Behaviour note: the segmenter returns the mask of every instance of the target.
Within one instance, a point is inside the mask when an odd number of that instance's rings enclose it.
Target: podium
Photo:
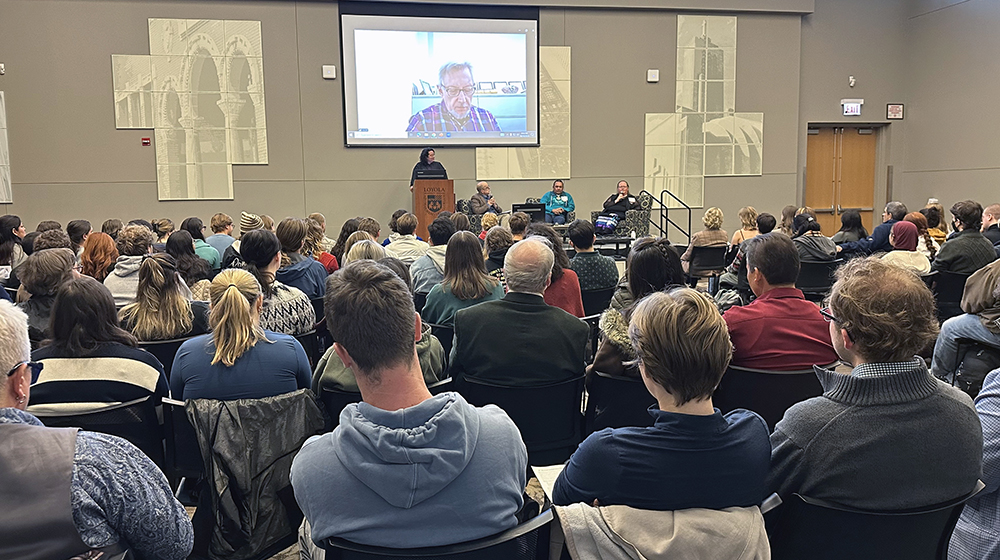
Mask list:
[[[441,179],[428,180],[424,179],[414,180],[413,199],[413,212],[418,220],[418,228],[414,234],[429,242],[429,236],[427,226],[444,210],[455,212],[455,201],[453,180]]]

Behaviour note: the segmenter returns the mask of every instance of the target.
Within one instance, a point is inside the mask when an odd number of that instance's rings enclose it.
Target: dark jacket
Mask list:
[[[615,214],[620,220],[624,218],[627,211],[639,208],[639,203],[637,197],[631,194],[616,203],[618,193],[614,193],[603,204],[603,214]]]
[[[325,267],[318,261],[291,252],[292,264],[277,271],[275,279],[289,286],[295,287],[303,292],[311,299],[323,297],[325,293],[325,283],[327,276]]]
[[[937,254],[932,264],[932,270],[969,274],[974,272],[996,260],[997,253],[992,244],[979,231],[972,229],[965,229],[943,244]]]
[[[324,427],[324,421],[311,390],[303,390],[267,398],[226,401],[200,399],[187,401],[185,407],[187,416],[195,431],[204,463],[211,504],[211,519],[215,519],[209,549],[211,557],[217,559],[240,559],[254,556],[284,537],[295,534],[299,521],[290,520],[286,504],[294,504],[289,478],[292,459],[307,438],[320,432]]]
[[[845,242],[840,244],[842,253],[856,253],[862,255],[866,255],[881,252],[888,252],[894,250],[888,238],[892,228],[892,226],[899,220],[889,219],[876,227],[868,238],[853,242]]]

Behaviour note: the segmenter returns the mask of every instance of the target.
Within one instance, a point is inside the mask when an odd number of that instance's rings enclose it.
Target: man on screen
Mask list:
[[[468,132],[497,131],[501,130],[494,117],[489,111],[472,105],[473,97],[476,91],[476,83],[473,78],[472,67],[469,62],[459,63],[449,62],[442,66],[439,72],[439,81],[438,90],[441,96],[441,102],[428,107],[412,116],[407,127],[407,132],[433,131],[459,131]]]

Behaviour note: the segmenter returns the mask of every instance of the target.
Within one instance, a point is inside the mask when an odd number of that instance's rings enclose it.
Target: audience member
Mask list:
[[[577,317],[586,316],[583,307],[581,288],[578,276],[570,267],[570,262],[563,247],[562,236],[556,233],[551,225],[541,222],[530,224],[526,232],[531,236],[540,236],[546,239],[554,254],[554,261],[550,284],[544,292],[545,303],[558,307]]]
[[[19,216],[13,215],[0,216],[0,279],[6,287],[16,288],[20,284],[16,277],[16,271],[27,258],[21,245],[21,240],[27,234]]]
[[[48,230],[39,234],[32,243],[32,248],[31,252],[35,252],[47,249],[58,248],[71,248],[71,242],[69,236],[61,230]]]
[[[81,273],[102,282],[115,267],[119,254],[114,240],[109,234],[98,232],[90,235],[84,245],[84,250],[80,257]]]
[[[946,214],[944,207],[940,203],[937,198],[929,198],[927,204],[925,205],[925,209],[934,209],[938,218],[939,223],[935,226],[929,226],[939,229],[946,237],[937,241],[942,244],[953,232],[949,226],[948,222],[945,218]],[[929,214],[926,214],[930,223],[931,220]]]
[[[428,227],[429,239],[429,248],[425,255],[420,257],[414,261],[410,268],[410,272],[413,284],[413,293],[428,294],[434,286],[444,280],[444,271],[447,243],[455,232],[454,223],[448,218],[437,217]]]
[[[912,223],[916,226],[918,234],[917,250],[931,262],[935,257],[940,246],[929,233],[928,223],[926,218],[921,212],[910,212],[904,217],[904,221]]]
[[[26,316],[8,303],[0,303],[0,368],[11,373],[0,377],[0,473],[0,502],[5,505],[0,524],[0,558],[99,558],[128,548],[136,557],[166,560],[184,560],[191,551],[193,539],[192,526],[183,506],[175,500],[166,478],[147,456],[125,440],[110,435],[82,430],[45,428],[37,418],[26,412],[31,390],[32,375],[40,371],[42,365],[31,362]]]
[[[144,256],[150,253],[153,241],[153,233],[147,228],[140,225],[128,225],[122,230],[117,241],[117,249],[119,256],[112,271],[105,278],[103,282],[113,296],[115,305],[120,308],[134,301],[138,284],[138,270]]]
[[[711,247],[726,246],[729,239],[728,235],[725,230],[721,229],[724,217],[722,211],[715,207],[711,207],[705,213],[703,217],[703,222],[705,229],[694,233],[691,238],[687,248],[681,258],[683,269],[686,274],[688,270],[692,252],[694,247]]]
[[[385,246],[399,238],[400,235],[398,231],[397,222],[400,217],[408,213],[408,211],[404,209],[399,209],[394,211],[388,224],[390,231],[389,235],[380,243]]]
[[[225,251],[235,240],[231,235],[234,229],[233,219],[228,215],[220,212],[213,215],[210,222],[210,226],[213,234],[205,239],[206,243],[215,248],[221,258]]]
[[[264,299],[261,287],[250,272],[238,269],[227,269],[216,276],[210,287],[211,301],[210,327],[212,332],[188,340],[181,345],[175,357],[171,370],[170,388],[172,397],[178,400],[201,399],[231,400],[244,399],[258,399],[295,391],[310,386],[311,373],[307,356],[298,341],[291,336],[264,330],[259,322]]]
[[[156,240],[153,245],[155,252],[164,252],[166,249],[166,242],[170,235],[174,232],[175,228],[173,221],[168,218],[160,218],[151,221],[154,236]]]
[[[941,329],[935,343],[931,367],[931,373],[939,378],[951,381],[958,365],[958,339],[968,339],[994,346],[1000,346],[1000,259],[974,272],[966,281],[960,308],[966,313],[948,319],[941,325]]]
[[[971,274],[997,259],[997,253],[992,244],[980,231],[982,220],[982,208],[980,204],[974,201],[969,200],[956,203],[951,209],[951,212],[955,219],[954,224],[956,233],[952,236],[942,245],[932,264],[933,270],[967,274]]]
[[[493,227],[499,225],[499,219],[496,214],[488,213],[482,216],[480,224],[481,226],[481,231],[479,234],[479,239],[485,243],[485,238],[489,230]]]
[[[685,278],[677,252],[666,238],[645,237],[634,243],[629,255],[629,272],[627,276],[629,303],[626,307],[619,309],[611,308],[602,313],[599,321],[600,337],[593,364],[587,368],[588,382],[595,371],[621,377],[640,378],[628,332],[635,304],[650,294],[672,287],[683,285]]]
[[[240,255],[240,238],[231,245],[226,250],[222,256],[222,268],[244,268],[245,264]],[[263,222],[259,215],[245,212],[241,212],[240,223],[241,238],[250,231],[263,228]]]
[[[567,380],[582,374],[584,367],[584,352],[589,333],[587,324],[562,310],[544,303],[543,294],[549,284],[555,257],[547,241],[536,236],[517,243],[509,249],[505,258],[505,272],[509,292],[500,300],[487,302],[456,312],[454,327],[455,334],[450,371],[454,379],[468,378],[508,386],[523,386],[540,385]]]
[[[275,233],[275,222],[270,216],[266,215],[260,215],[262,223],[262,228],[270,231]]]
[[[499,280],[506,293],[507,289],[503,267],[506,254],[509,249],[514,243],[513,238],[509,230],[500,226],[493,226],[489,231],[485,237],[483,250],[487,274]]]
[[[344,245],[343,258],[339,261],[343,264],[346,264],[347,257],[354,245],[359,242],[364,240],[375,241],[374,237],[369,232],[358,230],[351,234],[347,239]]]
[[[276,232],[277,237],[281,244],[282,257],[281,262],[281,267],[276,273],[275,278],[287,285],[295,287],[302,291],[310,299],[323,297],[327,273],[323,265],[317,261],[303,256],[300,252],[308,232],[308,227],[305,221],[297,218],[286,218],[279,223]]]
[[[344,248],[349,236],[358,230],[359,219],[355,218],[352,218],[345,221],[343,225],[338,238],[331,252],[336,258],[339,264],[341,261],[345,252]]]
[[[209,329],[208,322],[209,307],[205,301],[192,301],[188,299],[186,287],[178,272],[176,260],[167,253],[156,253],[144,259],[139,269],[136,302],[123,307],[118,315],[123,329],[131,333],[140,341],[155,341],[189,337],[206,333]]]
[[[756,237],[745,245],[748,284],[757,298],[748,305],[731,307],[723,314],[734,348],[732,364],[736,366],[773,371],[790,371],[807,369],[817,364],[826,365],[837,361],[838,357],[831,342],[830,330],[815,304],[806,300],[795,284],[800,269],[800,258],[794,243],[781,233],[770,233]]]
[[[456,231],[472,231],[471,221],[468,216],[463,213],[453,213],[449,218],[454,223]]]
[[[358,227],[358,231],[364,231],[370,234],[377,243],[381,233],[381,227],[378,221],[371,217],[359,218]]]
[[[781,212],[781,216],[780,231],[790,238],[794,235],[793,221],[798,207],[794,205],[786,205]]]
[[[924,215],[927,219],[928,225],[928,232],[937,244],[943,244],[947,238],[947,226],[942,217],[942,211],[935,207],[928,207],[920,210],[920,213]]]
[[[112,218],[105,221],[102,225],[101,232],[109,235],[112,239],[117,240],[117,238],[124,226],[122,220],[116,218]]]
[[[720,284],[726,286],[730,286],[738,292],[741,298],[744,303],[748,302],[753,295],[748,282],[747,275],[745,246],[741,244],[732,263],[727,268],[725,272],[720,278]],[[773,232],[777,224],[776,218],[772,215],[768,213],[762,213],[757,216],[758,236]]]
[[[52,230],[62,230],[62,225],[58,221],[48,220],[43,220],[37,225],[35,232],[41,233]]]
[[[150,222],[144,219],[138,218],[140,219],[134,219],[129,221],[127,225],[141,225],[145,227],[155,234],[156,234],[155,228],[153,226]]]
[[[216,272],[221,269],[221,254],[213,247],[206,242],[204,235],[204,225],[201,219],[196,217],[190,217],[181,222],[180,229],[188,232],[192,237],[194,241],[196,255],[208,262],[212,270]]]
[[[846,241],[838,245],[838,252],[854,255],[866,255],[881,252],[887,252],[893,250],[888,238],[893,224],[904,219],[908,209],[902,202],[892,201],[886,205],[882,216],[883,222],[874,229],[871,235],[854,242]]]
[[[728,366],[732,351],[725,324],[710,297],[684,287],[648,296],[636,304],[628,334],[644,384],[659,405],[649,409],[656,422],[650,427],[608,428],[590,435],[572,456],[555,483],[552,500],[557,506],[581,502],[602,506],[621,505],[647,510],[719,509],[759,505],[769,465],[770,449],[767,424],[755,413],[740,408],[724,415],[713,407],[712,396]]]
[[[135,337],[120,328],[113,300],[107,289],[88,275],[66,280],[59,289],[52,307],[50,324],[51,338],[32,354],[32,360],[43,364],[44,368],[32,386],[33,403],[29,410],[79,414],[92,412],[149,397],[157,402],[167,395],[167,381],[161,364],[149,353],[138,348]]]
[[[567,231],[571,245],[576,253],[570,261],[570,267],[578,276],[580,287],[583,292],[611,289],[615,287],[619,279],[618,269],[613,258],[602,255],[595,250],[596,232],[593,225],[588,220],[575,220],[568,226]]]
[[[65,282],[74,277],[75,256],[69,248],[54,248],[37,251],[27,258],[20,270],[22,286],[32,297],[17,306],[28,315],[28,335],[33,349],[39,348],[41,342],[51,337],[50,320],[53,305],[57,291]]]
[[[34,231],[36,232],[28,232],[21,240],[21,247],[25,255],[25,256],[29,256],[33,253],[34,249],[34,241],[40,236],[40,232]]]
[[[316,221],[319,225],[323,233],[323,236],[319,243],[319,247],[322,252],[326,252],[332,254],[332,250],[335,244],[335,241],[326,236],[326,217],[321,213],[316,212],[309,214],[308,219]]]
[[[297,501],[306,517],[305,539],[320,543],[332,536],[363,544],[405,548],[445,545],[485,537],[516,526],[526,480],[527,454],[515,424],[497,406],[471,407],[458,393],[450,392],[431,396],[419,368],[414,341],[420,338],[421,324],[406,286],[386,267],[367,261],[356,261],[330,277],[325,306],[336,353],[356,377],[364,402],[349,405],[340,413],[340,424],[333,432],[308,439],[293,461],[291,479]]]
[[[755,208],[751,206],[747,206],[740,209],[738,213],[741,223],[741,228],[734,233],[730,242],[730,245],[736,246],[747,240],[752,238],[759,234],[756,221],[758,214]]]
[[[546,223],[565,224],[567,214],[575,210],[575,204],[572,195],[564,191],[564,182],[560,179],[556,179],[552,185],[552,189],[544,194],[540,200],[540,203],[545,205],[545,219]]]
[[[476,184],[477,192],[469,200],[470,211],[474,214],[481,215],[481,214],[490,213],[500,214],[504,211],[492,195],[490,185],[485,181],[481,181]]]
[[[386,257],[386,252],[384,248],[375,241],[370,239],[363,239],[351,245],[350,249],[344,258],[344,262],[345,266],[351,262],[364,259],[371,260],[378,260]]]
[[[71,241],[71,247],[78,259],[82,252],[84,243],[92,231],[92,227],[89,221],[85,220],[72,220],[67,224],[66,231]]]
[[[831,261],[837,258],[837,246],[833,241],[822,234],[819,222],[812,216],[807,213],[796,215],[793,221],[795,233],[792,239],[800,259],[806,261]]]
[[[412,284],[410,278],[409,271],[409,267],[399,259],[394,257],[384,257],[376,262],[385,266],[393,272],[410,288]]]
[[[997,245],[1000,241],[1000,204],[991,204],[983,210],[981,230],[983,234],[992,244]]]
[[[307,257],[315,260],[322,264],[327,274],[334,272],[339,268],[339,264],[336,258],[331,254],[322,249],[323,240],[325,239],[324,231],[320,224],[311,218],[305,220],[308,228],[308,232],[304,241],[301,253]]]
[[[929,375],[922,358],[913,355],[934,340],[938,330],[932,293],[916,275],[873,258],[851,260],[839,269],[829,300],[830,334],[839,357],[855,366],[849,375],[815,368],[825,391],[823,395],[791,406],[771,435],[772,457],[767,489],[786,499],[796,493],[863,510],[901,510],[930,506],[970,493],[980,477],[983,445],[981,426],[969,397],[954,387],[947,386]]]
[[[841,216],[841,221],[842,225],[839,231],[832,236],[832,241],[837,244],[845,242],[854,242],[868,237],[868,233],[861,221],[860,211],[855,210],[846,210]]]
[[[459,310],[487,301],[498,300],[504,296],[503,287],[497,279],[487,274],[479,242],[475,235],[467,231],[457,231],[448,241],[445,262],[443,281],[432,288],[420,313],[423,320],[429,323],[449,326],[453,325],[455,313]]]
[[[194,241],[189,233],[183,229],[169,236],[165,245],[165,252],[175,259],[176,268],[190,293],[193,300],[202,301],[208,301],[208,287],[213,274],[209,263],[196,255]]]
[[[427,253],[429,246],[426,242],[420,240],[413,234],[418,225],[417,217],[413,214],[407,212],[397,218],[395,224],[396,228],[395,237],[386,247],[386,253],[398,258],[409,266],[416,260]]]
[[[524,239],[526,229],[532,220],[529,215],[523,212],[514,212],[511,216],[508,222],[508,226],[515,242]]]
[[[608,197],[603,204],[603,210],[599,215],[594,225],[597,232],[603,234],[613,234],[619,222],[625,219],[628,210],[638,209],[639,205],[638,199],[629,193],[629,186],[627,181],[622,180],[617,183],[616,193]]]
[[[916,250],[918,245],[918,227],[911,222],[904,220],[893,225],[890,235],[890,240],[895,250],[883,255],[883,261],[912,271],[921,275],[929,273],[931,269],[931,264],[927,257]]]
[[[263,307],[260,313],[260,323],[263,329],[285,334],[296,335],[312,331],[316,321],[315,310],[309,298],[300,289],[280,283],[275,278],[281,263],[281,245],[274,233],[262,228],[249,231],[241,236],[241,258],[246,268],[256,279],[260,286],[263,297]]]

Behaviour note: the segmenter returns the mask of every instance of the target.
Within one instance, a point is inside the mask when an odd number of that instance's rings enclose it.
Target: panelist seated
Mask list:
[[[561,224],[565,224],[567,213],[575,211],[575,204],[572,195],[564,191],[564,181],[556,179],[553,183],[551,191],[545,193],[541,198],[540,202],[545,205],[545,221],[548,223]]]
[[[493,213],[498,214],[503,212],[502,208],[491,194],[491,189],[488,183],[484,181],[480,181],[476,186],[478,192],[472,196],[469,201],[470,210],[474,214],[478,214]]]

